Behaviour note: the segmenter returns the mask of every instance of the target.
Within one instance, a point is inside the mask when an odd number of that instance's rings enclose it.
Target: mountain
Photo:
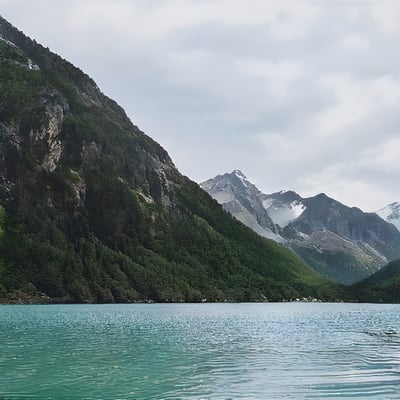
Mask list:
[[[275,223],[280,227],[284,228],[299,217],[302,214],[306,207],[301,197],[296,192],[281,190],[283,191],[268,195],[264,194],[260,194],[260,198],[265,209]]]
[[[379,270],[375,273],[361,282],[351,287],[351,291],[354,297],[361,301],[395,303],[400,303],[400,260],[395,260]]]
[[[231,173],[227,173],[216,177],[200,184],[200,186],[222,205],[224,209],[230,213],[237,219],[249,227],[261,236],[272,239],[278,242],[285,241],[279,234],[279,229],[269,216],[260,198],[261,193],[246,177],[241,171],[236,170]]]
[[[291,247],[310,265],[320,272],[344,284],[351,284],[364,278],[392,260],[400,257],[400,236],[394,227],[385,222],[374,213],[364,213],[358,208],[346,206],[324,194],[320,194],[313,197],[301,200],[305,207],[302,214],[285,228],[285,232],[291,239]]]
[[[167,153],[162,147],[132,124],[121,107],[102,93],[93,80],[79,69],[33,41],[0,17],[0,298],[9,302],[49,301],[80,302],[174,301],[287,299],[295,297],[311,296],[328,299],[337,296],[340,288],[318,275],[291,252],[274,242],[262,238],[234,219],[195,183],[180,174]]]
[[[396,227],[400,232],[400,203],[398,202],[394,202],[381,209],[376,212],[381,218],[390,223],[391,223],[396,226]]]
[[[309,198],[304,198],[292,191],[282,191],[271,194],[263,194],[247,180],[240,190],[236,177],[239,173],[235,171],[230,174],[220,175],[200,185],[211,195],[223,204],[226,209],[231,210],[226,205],[240,203],[251,215],[252,219],[239,219],[250,227],[254,227],[246,221],[258,221],[258,210],[261,204],[263,220],[267,212],[275,227],[274,233],[278,235],[278,240],[293,250],[308,264],[320,273],[343,284],[349,285],[368,276],[390,261],[400,257],[400,234],[392,225],[384,221],[374,213],[365,213],[354,207],[348,207],[322,193]],[[247,204],[254,204],[258,207],[248,208]],[[229,199],[229,203],[223,203],[223,199]],[[245,188],[251,186],[251,191]],[[234,185],[236,190],[231,190]]]

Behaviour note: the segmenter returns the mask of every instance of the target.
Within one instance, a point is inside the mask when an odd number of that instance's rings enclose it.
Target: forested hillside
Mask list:
[[[260,237],[234,219],[195,183],[179,173],[165,150],[131,123],[121,107],[101,93],[94,81],[77,68],[27,37],[4,20],[0,18],[0,256],[0,296],[3,301],[120,302],[152,300],[158,301],[247,300],[279,300],[307,296],[329,299],[341,297],[341,288],[320,276],[303,263],[295,254],[279,245]]]

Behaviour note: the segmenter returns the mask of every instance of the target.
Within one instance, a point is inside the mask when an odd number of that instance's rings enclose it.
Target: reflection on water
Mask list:
[[[400,305],[384,305],[263,303],[259,304],[97,305],[17,306],[0,306],[0,397],[10,398],[161,399],[257,399],[400,399],[400,326]]]

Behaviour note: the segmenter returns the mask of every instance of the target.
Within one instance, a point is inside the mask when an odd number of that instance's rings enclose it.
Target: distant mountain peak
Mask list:
[[[219,175],[200,184],[201,187],[205,190],[229,212],[237,219],[252,229],[260,235],[274,240],[278,242],[283,242],[284,240],[279,234],[277,227],[269,216],[260,197],[261,193],[257,187],[246,178],[242,171],[237,169],[229,173]]]
[[[287,202],[291,202],[296,201],[300,202],[303,200],[301,196],[297,193],[291,190],[280,190],[282,191],[275,192],[271,194],[265,195],[269,198],[272,198],[280,201]]]
[[[400,202],[396,202],[396,201],[391,203],[377,211],[378,212],[385,210],[388,212],[392,212],[396,210],[400,209]]]
[[[238,179],[245,188],[251,190],[256,190],[258,193],[258,189],[255,186],[255,185],[251,183],[245,175],[244,173],[239,170],[235,170],[229,175],[233,176]]]
[[[400,236],[394,227],[383,221],[374,214],[365,213],[356,207],[351,208],[330,197],[324,192],[305,199],[292,190],[283,190],[270,194],[262,193],[254,184],[250,182],[240,170],[231,172],[205,182],[201,186],[235,217],[258,233],[284,243],[293,250],[318,271],[342,283],[349,284],[365,277],[390,260],[400,256]],[[398,219],[400,227],[400,204],[394,203],[387,207],[385,216]],[[269,232],[274,232],[276,237],[265,235],[266,227]],[[395,223],[393,219],[388,222]]]
[[[236,175],[238,177],[242,178],[247,179],[247,178],[244,173],[240,170],[238,169],[236,169],[232,171],[232,174]]]
[[[310,199],[312,199],[325,202],[328,201],[332,203],[333,204],[342,204],[326,194],[327,193],[322,192],[314,196],[310,197]]]
[[[391,223],[396,226],[396,227],[400,232],[400,202],[393,202],[377,211],[376,212],[381,218],[390,223]]]

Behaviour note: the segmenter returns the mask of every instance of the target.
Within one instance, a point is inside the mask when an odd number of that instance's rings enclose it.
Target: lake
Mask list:
[[[9,399],[247,399],[400,399],[400,333],[388,334],[388,329],[400,330],[400,305],[300,303],[242,303],[238,304],[153,304],[105,305],[0,305],[0,399]]]

